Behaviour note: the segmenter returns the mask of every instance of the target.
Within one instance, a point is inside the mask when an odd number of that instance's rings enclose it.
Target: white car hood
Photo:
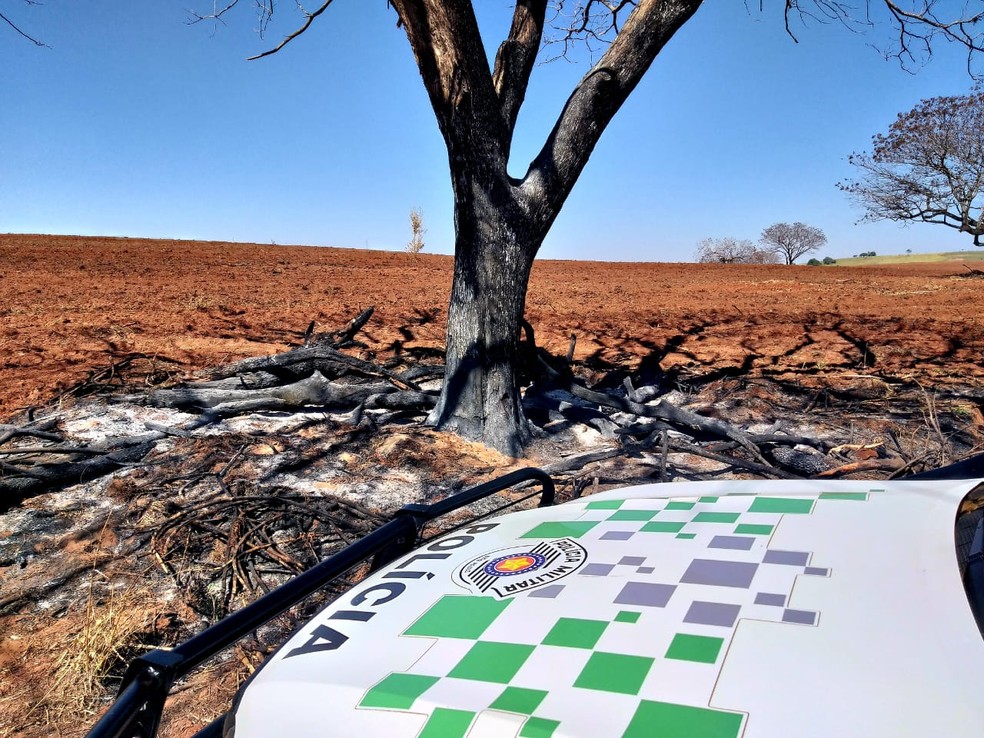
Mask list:
[[[559,506],[518,513],[476,524],[429,543],[370,577],[312,619],[266,662],[240,695],[234,714],[236,738],[359,736],[438,738],[575,738],[871,736],[980,736],[984,727],[984,647],[961,582],[954,546],[954,522],[960,501],[979,481],[937,482],[705,482],[639,486],[609,491]]]

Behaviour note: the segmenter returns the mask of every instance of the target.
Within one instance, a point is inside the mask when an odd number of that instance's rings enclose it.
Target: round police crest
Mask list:
[[[473,559],[457,569],[453,575],[453,580],[458,584],[478,594],[491,594],[499,599],[527,592],[552,583],[578,570],[587,559],[587,551],[570,537],[538,542],[531,546],[515,546],[486,553]]]

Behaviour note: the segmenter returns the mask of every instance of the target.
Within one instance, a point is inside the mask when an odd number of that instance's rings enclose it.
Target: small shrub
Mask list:
[[[421,208],[413,208],[409,214],[412,236],[405,248],[406,252],[412,255],[420,254],[424,247],[423,234],[427,232],[423,224],[423,218]]]
[[[822,264],[823,263],[819,260],[815,258],[811,258],[807,263],[807,265],[814,266],[818,266]]]
[[[834,259],[828,256],[827,256],[823,258],[822,263],[824,265],[832,265],[837,263],[836,259]]]

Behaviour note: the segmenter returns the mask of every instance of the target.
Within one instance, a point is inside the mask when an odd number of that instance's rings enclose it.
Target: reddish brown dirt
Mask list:
[[[376,305],[376,314],[361,337],[376,352],[442,347],[452,264],[449,257],[338,249],[135,239],[0,235],[0,419],[45,402],[96,371],[139,353],[156,358],[159,372],[180,374],[245,356],[272,353],[299,342],[311,319],[323,330],[336,330],[367,305]],[[984,281],[968,278],[961,263],[910,265],[902,267],[840,268],[544,261],[535,266],[528,298],[528,317],[537,329],[539,342],[556,353],[566,353],[570,333],[577,334],[576,359],[635,364],[642,360],[692,376],[741,370],[827,379],[859,372],[916,379],[930,384],[975,383],[984,377]]]
[[[442,348],[452,264],[449,257],[316,248],[126,239],[0,235],[0,420],[47,401],[99,371],[141,355],[138,374],[123,366],[122,376],[131,381],[141,373],[155,381],[248,356],[275,352],[300,342],[311,319],[321,332],[340,328],[365,306],[376,305],[375,316],[359,337],[378,355]],[[968,278],[961,263],[867,268],[539,262],[533,271],[527,312],[542,345],[559,354],[566,353],[571,333],[577,335],[576,359],[587,364],[640,366],[676,373],[681,381],[746,372],[812,383],[854,382],[857,377],[908,378],[929,385],[980,385],[984,375],[984,280]],[[77,640],[90,621],[85,597],[63,612],[27,612],[0,618],[0,735],[80,737],[95,718],[91,701],[59,693],[52,676],[65,659],[86,652],[86,648],[64,649],[65,638]],[[474,448],[467,455],[444,435],[385,433],[360,462],[368,466],[400,468],[407,458],[425,459],[437,475],[449,476],[442,462],[462,471],[503,465]],[[184,738],[226,707],[236,679],[249,671],[208,667],[169,700],[171,720],[162,738]],[[119,624],[111,642],[162,628],[145,592],[134,585],[105,607],[145,618]],[[108,529],[84,538],[41,538],[38,549],[55,547],[72,555],[68,561],[101,567],[116,539]],[[173,621],[195,622],[193,612],[168,612]],[[245,665],[247,657],[237,650],[234,660]]]

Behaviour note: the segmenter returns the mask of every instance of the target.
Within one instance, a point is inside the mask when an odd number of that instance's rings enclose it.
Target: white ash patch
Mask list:
[[[332,418],[329,414],[317,411],[285,412],[270,412],[238,416],[220,420],[203,428],[195,433],[205,436],[220,436],[232,433],[239,433],[255,435],[276,435],[306,422],[330,422]]]
[[[81,441],[95,442],[110,439],[144,435],[152,431],[155,427],[182,428],[197,420],[196,415],[171,409],[157,408],[98,400],[84,400],[48,416],[56,415],[60,420],[63,431],[70,436]]]

